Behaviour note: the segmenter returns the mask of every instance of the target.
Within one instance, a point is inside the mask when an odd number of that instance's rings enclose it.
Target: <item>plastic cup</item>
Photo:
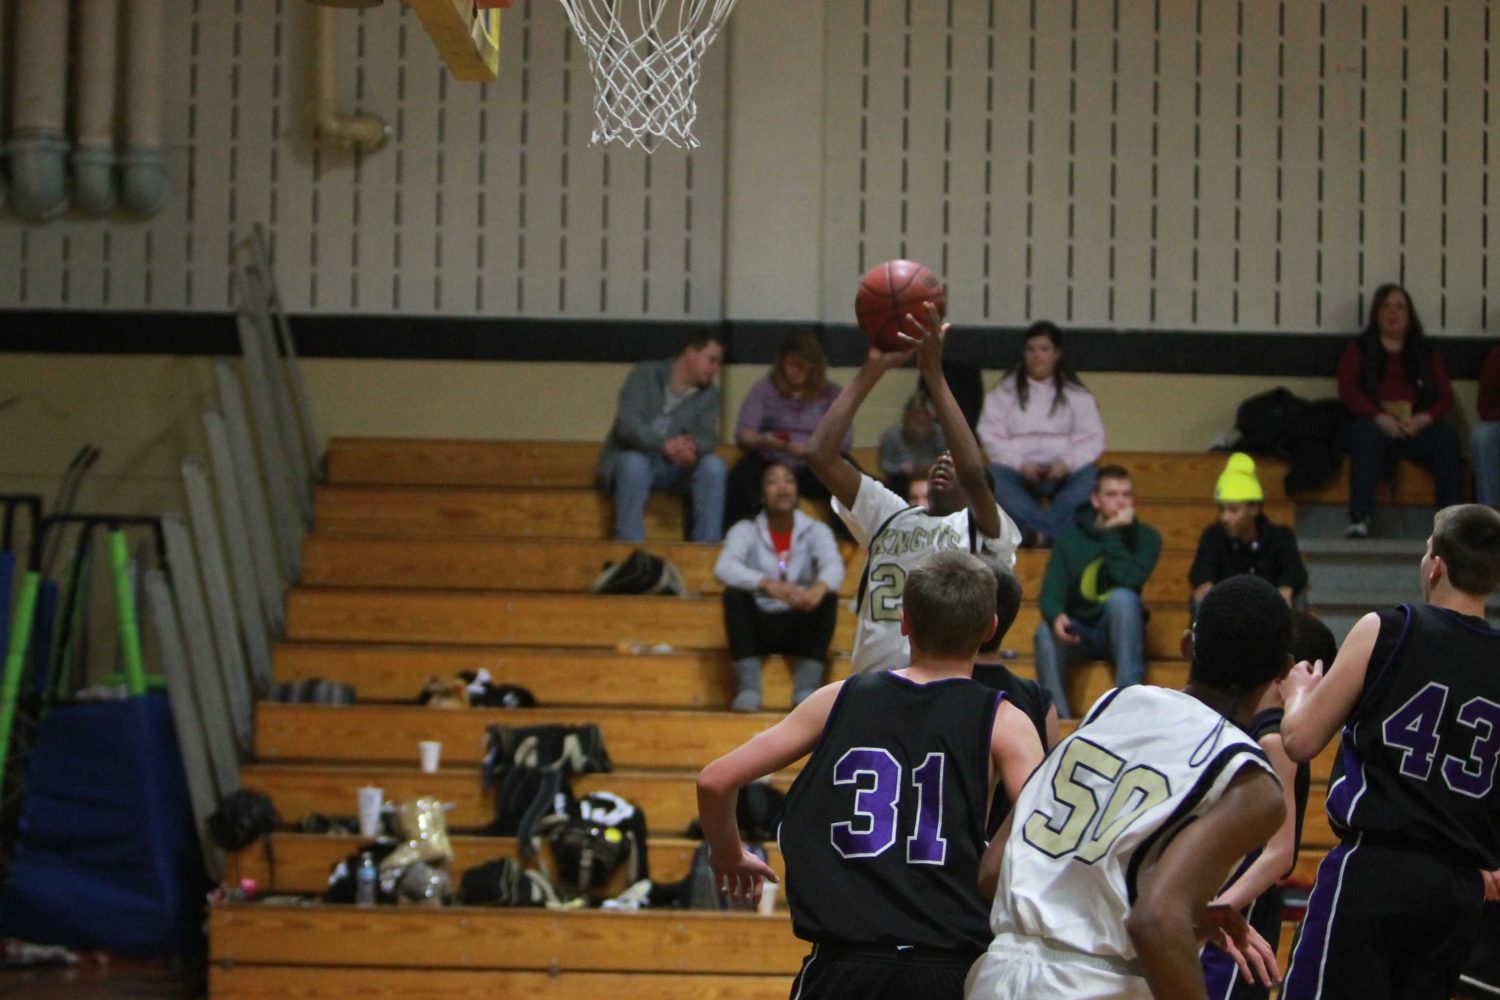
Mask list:
[[[775,883],[768,880],[763,884],[761,898],[757,906],[758,915],[769,917],[775,915],[776,900],[779,886]]]
[[[420,768],[423,773],[436,773],[439,767],[441,748],[441,741],[419,741]]]
[[[381,816],[384,802],[383,787],[365,786],[357,789],[360,831],[361,836],[368,838],[377,837],[381,831]]]

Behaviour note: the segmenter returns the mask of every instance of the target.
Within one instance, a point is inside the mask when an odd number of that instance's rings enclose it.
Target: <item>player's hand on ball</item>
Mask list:
[[[1198,939],[1218,947],[1234,960],[1244,980],[1248,983],[1258,982],[1268,987],[1280,982],[1281,976],[1273,948],[1254,928],[1250,927],[1241,914],[1226,904],[1211,903],[1200,910],[1194,922],[1194,930]]]
[[[865,365],[878,374],[900,366],[908,362],[916,353],[915,347],[897,351],[883,351],[876,347],[871,346],[868,352]]]
[[[910,332],[898,332],[897,336],[905,343],[913,344],[920,367],[941,368],[942,353],[945,339],[950,327],[931,302],[925,304],[921,315],[907,313],[906,318]]]
[[[717,853],[710,851],[709,863],[714,875],[715,885],[721,894],[732,901],[759,904],[765,881],[779,882],[775,871],[755,854],[742,846],[738,858],[724,863]]]

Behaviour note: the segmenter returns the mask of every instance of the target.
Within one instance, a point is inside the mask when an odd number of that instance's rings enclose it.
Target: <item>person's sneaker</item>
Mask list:
[[[1351,519],[1351,520],[1345,532],[1345,538],[1352,539],[1359,539],[1368,538],[1370,534],[1370,526],[1368,518]]]
[[[731,711],[748,713],[760,711],[762,700],[760,692],[752,689],[738,691],[730,705]]]

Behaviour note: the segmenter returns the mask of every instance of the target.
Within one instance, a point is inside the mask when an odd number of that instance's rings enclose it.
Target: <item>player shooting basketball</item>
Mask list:
[[[865,362],[830,408],[808,442],[807,464],[832,494],[834,509],[867,552],[866,569],[859,588],[858,626],[852,660],[852,672],[903,668],[911,661],[908,640],[900,631],[901,598],[910,566],[928,552],[959,548],[1006,567],[1013,566],[1021,535],[1016,525],[999,507],[990,488],[982,453],[942,373],[942,353],[949,326],[932,305],[927,304],[924,322],[908,315],[910,334],[898,334],[908,348],[898,353],[871,348]],[[882,376],[915,357],[950,449],[931,466],[927,509],[914,506],[847,461],[838,451],[857,411]]]

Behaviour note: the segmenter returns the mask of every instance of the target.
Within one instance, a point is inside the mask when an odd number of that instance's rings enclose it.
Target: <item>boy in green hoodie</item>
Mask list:
[[[1117,688],[1143,682],[1145,666],[1144,625],[1140,592],[1154,568],[1162,546],[1158,531],[1135,520],[1133,484],[1127,470],[1115,464],[1099,468],[1089,507],[1078,509],[1074,526],[1055,541],[1044,576],[1039,603],[1044,621],[1037,628],[1034,650],[1037,678],[1050,691],[1061,718],[1072,717],[1063,678],[1066,668],[1093,659],[1107,659],[1115,664]]]

